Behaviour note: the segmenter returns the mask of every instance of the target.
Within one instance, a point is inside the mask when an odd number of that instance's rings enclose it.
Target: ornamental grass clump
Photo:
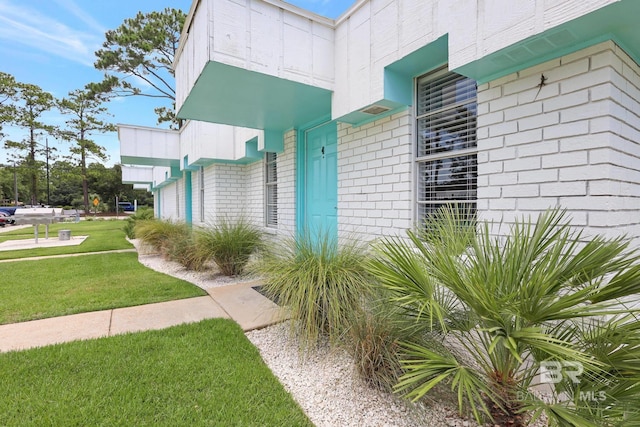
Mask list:
[[[188,267],[192,263],[191,258],[191,254],[195,252],[195,244],[193,243],[192,230],[186,223],[167,220],[142,220],[137,222],[134,229],[136,237],[144,243],[148,245],[168,259],[179,262]]]
[[[461,227],[450,227],[462,221],[454,209],[444,209],[431,220],[439,235],[408,232],[408,239],[386,238],[377,248],[369,269],[390,293],[390,302],[401,308],[440,340],[443,346],[430,346],[409,340],[403,344],[403,374],[395,388],[417,401],[442,383],[457,393],[460,410],[467,405],[480,423],[488,419],[498,425],[521,426],[541,415],[545,416],[551,425],[582,426],[636,425],[640,422],[640,325],[637,310],[629,308],[624,301],[636,301],[640,286],[640,268],[638,252],[630,249],[623,238],[594,237],[588,241],[568,223],[564,210],[552,210],[541,215],[535,223],[525,220],[516,221],[505,236],[495,236],[489,223],[479,224],[477,238],[465,239],[468,246],[460,252]],[[546,395],[530,387],[541,380],[548,390]]]
[[[347,329],[355,312],[361,309],[363,300],[370,291],[371,279],[365,267],[367,255],[363,247],[357,243],[350,241],[342,245],[326,233],[313,234],[305,232],[276,244],[265,253],[257,269],[265,278],[264,288],[267,294],[277,299],[290,315],[293,329],[298,332],[301,349],[316,346],[322,337],[329,338],[330,342],[336,343]]]
[[[252,255],[261,249],[263,245],[263,234],[260,229],[243,218],[233,221],[223,218],[214,223],[195,231],[196,252],[199,259],[204,260],[213,260],[223,275],[230,276],[237,276],[242,274]]]
[[[413,324],[396,308],[376,297],[376,300],[367,305],[361,310],[356,310],[353,314],[345,340],[344,346],[352,357],[357,374],[365,383],[374,388],[390,393],[403,372],[401,363],[402,355],[401,343],[410,340],[419,340],[422,331]]]
[[[154,218],[154,214],[152,209],[145,208],[141,208],[133,214],[132,214],[127,217],[125,225],[123,229],[126,235],[130,239],[136,239],[135,230],[135,226],[138,221],[153,220]]]

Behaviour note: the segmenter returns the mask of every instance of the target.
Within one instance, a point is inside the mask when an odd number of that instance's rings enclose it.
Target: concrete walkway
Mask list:
[[[79,253],[65,254],[55,255],[41,256],[31,257],[0,260],[0,263],[15,262],[26,261],[30,261],[44,259],[60,258],[65,257],[75,257],[92,255],[109,254],[114,253],[118,253],[137,252],[136,249],[119,249],[115,250],[96,252],[89,252]]]
[[[212,318],[228,318],[237,322],[245,331],[264,327],[284,320],[285,316],[278,306],[252,288],[260,285],[260,281],[254,281],[207,289],[209,295],[200,297],[129,307],[50,318],[12,324],[0,325],[0,352],[19,350],[65,342],[111,336],[124,333],[161,329],[184,323],[196,322]],[[55,257],[91,255],[96,253],[84,253],[80,254],[61,255],[8,260],[3,262],[23,261]],[[99,253],[106,253],[135,251],[135,249]]]
[[[283,320],[285,316],[278,306],[252,288],[261,285],[259,281],[209,288],[207,296],[129,307],[57,317],[5,325],[0,325],[0,352],[25,349],[78,340],[105,337],[125,333],[167,328],[178,324],[194,322],[212,318],[228,318],[237,322],[245,331],[264,327]],[[0,260],[0,263],[6,262],[29,261],[41,259],[125,252],[137,252],[135,248],[111,251],[56,255],[4,260]],[[69,244],[56,238],[50,238],[46,246],[60,246]],[[4,242],[7,246],[14,245],[15,249],[24,248],[25,240]],[[43,239],[37,244],[30,238],[30,247],[42,247]]]
[[[210,289],[207,296],[129,307],[78,314],[4,325],[0,325],[0,352],[19,350],[65,342],[111,336],[126,333],[161,329],[180,324],[194,322],[214,318],[228,318],[237,322],[245,331],[264,327],[283,320],[283,314],[278,306],[253,289],[257,282],[250,282]]]

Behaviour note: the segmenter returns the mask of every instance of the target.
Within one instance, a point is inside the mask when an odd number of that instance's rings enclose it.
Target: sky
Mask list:
[[[134,17],[138,11],[148,12],[169,7],[178,8],[188,13],[192,0],[0,0],[0,71],[13,75],[18,82],[35,84],[59,98],[63,98],[71,91],[84,88],[87,83],[101,81],[104,73],[92,67],[95,60],[94,52],[100,48],[106,31],[117,28],[127,18]],[[104,117],[114,124],[128,124],[156,127],[156,117],[153,110],[161,101],[139,97],[122,97],[105,104],[111,116]],[[338,18],[355,0],[290,0],[289,3],[330,18]],[[92,139],[105,148],[108,156],[107,167],[120,162],[117,132],[111,132],[103,135],[95,134]],[[0,164],[6,164],[10,159],[10,153],[2,147],[5,139],[20,140],[26,137],[27,131],[5,125],[3,131],[7,135],[0,143]],[[53,125],[63,125],[66,117],[55,111],[43,115],[44,122]],[[48,137],[48,146],[57,148],[58,153],[64,154],[70,144]],[[46,144],[43,137],[40,144]]]

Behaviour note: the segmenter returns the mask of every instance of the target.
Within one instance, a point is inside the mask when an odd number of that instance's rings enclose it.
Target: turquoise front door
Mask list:
[[[336,238],[337,234],[337,127],[336,122],[330,122],[305,132],[306,148],[305,161],[306,165],[305,184],[305,222],[311,233],[328,233],[329,237]]]

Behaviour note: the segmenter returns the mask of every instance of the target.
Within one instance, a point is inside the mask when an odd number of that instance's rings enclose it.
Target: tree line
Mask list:
[[[116,196],[123,200],[138,200],[145,204],[153,204],[152,196],[142,190],[133,190],[133,186],[122,184],[120,164],[108,169],[103,165],[107,158],[104,148],[91,139],[97,134],[116,131],[116,126],[110,122],[106,104],[115,97],[130,96],[143,96],[170,100],[175,107],[174,75],[171,67],[186,15],[180,10],[169,8],[159,12],[139,13],[133,18],[126,19],[121,26],[106,33],[102,48],[96,52],[95,68],[105,72],[102,82],[91,82],[59,99],[35,84],[17,81],[13,75],[0,71],[0,138],[9,154],[6,163],[0,165],[0,204],[21,203],[31,205],[47,204],[56,206],[81,207],[87,212],[94,197],[114,204]],[[158,124],[166,122],[173,128],[180,127],[173,108],[159,106],[154,110],[158,117]],[[13,126],[23,130],[25,136],[19,140],[10,139],[2,133],[3,126]],[[46,112],[57,111],[67,118],[63,125],[53,125],[45,120]],[[69,142],[68,155],[58,156],[57,148],[48,144],[49,140]],[[145,81],[144,90],[132,83],[132,81]]]
[[[132,185],[122,183],[121,165],[117,164],[111,167],[107,167],[100,163],[90,163],[86,170],[88,196],[93,211],[92,201],[97,197],[100,203],[98,211],[115,211],[115,203],[116,197],[121,201],[132,201],[137,200],[139,206],[153,206],[153,196],[149,191],[141,189],[134,189]],[[41,183],[38,188],[37,199],[42,204],[69,209],[85,209],[81,172],[78,166],[67,160],[59,160],[51,164],[49,172],[50,180],[46,181],[46,169],[39,170],[38,182]],[[29,181],[28,170],[19,166],[9,165],[0,166],[0,206],[14,205],[16,190],[20,201],[29,200]]]

